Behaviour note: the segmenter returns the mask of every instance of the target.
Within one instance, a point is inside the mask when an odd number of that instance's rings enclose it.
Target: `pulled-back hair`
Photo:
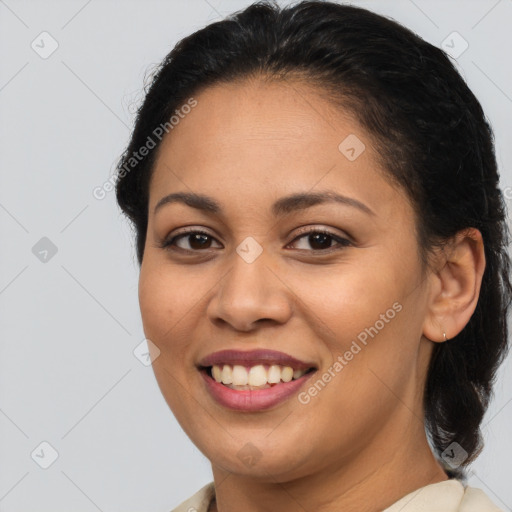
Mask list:
[[[462,331],[447,342],[435,344],[424,393],[425,427],[433,451],[443,464],[441,454],[454,441],[468,453],[468,457],[456,471],[443,463],[448,476],[465,477],[464,469],[482,450],[481,422],[490,400],[497,370],[507,353],[507,314],[512,298],[506,207],[499,185],[493,133],[480,104],[445,53],[393,20],[361,8],[324,1],[305,1],[284,9],[269,1],[256,3],[181,40],[159,65],[145,91],[145,99],[138,111],[131,139],[117,166],[116,192],[118,204],[134,225],[138,263],[142,264],[148,221],[148,188],[161,141],[131,168],[127,166],[134,152],[144,146],[156,127],[166,125],[175,111],[206,87],[255,77],[267,80],[296,80],[308,83],[355,117],[368,133],[388,178],[406,193],[415,210],[417,241],[424,269],[428,268],[430,253],[465,228],[476,228],[482,233],[486,263],[478,302],[474,313]]]

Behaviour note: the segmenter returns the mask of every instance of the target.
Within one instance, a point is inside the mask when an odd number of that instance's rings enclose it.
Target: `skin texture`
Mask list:
[[[148,231],[139,284],[139,299],[145,334],[161,351],[152,364],[160,389],[184,431],[211,462],[217,495],[211,511],[379,511],[421,486],[448,479],[427,445],[423,423],[422,397],[427,367],[434,344],[453,337],[466,325],[476,306],[485,262],[481,234],[475,229],[459,235],[447,249],[434,255],[432,271],[422,274],[411,204],[403,190],[393,187],[385,178],[368,134],[347,114],[309,86],[297,82],[252,80],[210,87],[195,95],[197,106],[163,139],[150,186]],[[296,395],[270,410],[249,413],[228,410],[211,398],[195,365],[202,357],[222,349],[275,349],[315,364],[321,376],[366,328],[374,325],[397,302],[402,308],[307,405],[299,402]],[[375,212],[371,215],[348,205],[327,202],[277,219],[270,211],[274,200],[295,192],[313,192],[327,189],[359,200]],[[215,216],[179,203],[165,205],[154,215],[154,207],[163,196],[175,192],[196,192],[214,197],[223,207],[223,215]],[[158,245],[187,226],[207,231],[210,236],[202,246],[187,236],[176,241],[173,250]],[[317,246],[298,229],[324,228],[352,243],[342,247],[332,238]],[[352,162],[337,147],[349,134],[355,134],[367,148]],[[249,264],[235,250],[249,235],[261,245],[263,253]],[[255,462],[249,466],[237,454],[249,441],[255,448]]]

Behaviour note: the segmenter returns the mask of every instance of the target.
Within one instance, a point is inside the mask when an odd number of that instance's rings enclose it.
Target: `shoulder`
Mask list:
[[[207,512],[211,501],[215,494],[214,483],[210,482],[199,490],[192,496],[188,499],[183,502],[170,512]]]
[[[504,512],[495,505],[485,493],[482,489],[467,486],[459,507],[459,512]]]

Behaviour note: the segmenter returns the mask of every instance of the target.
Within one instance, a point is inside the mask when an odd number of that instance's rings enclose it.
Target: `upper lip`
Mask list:
[[[224,364],[248,366],[253,366],[259,364],[289,366],[297,370],[313,368],[317,366],[313,363],[300,360],[285,353],[273,350],[261,349],[247,351],[235,350],[231,349],[229,350],[224,350],[212,353],[203,358],[198,364],[199,367],[210,367],[214,365],[220,365]]]

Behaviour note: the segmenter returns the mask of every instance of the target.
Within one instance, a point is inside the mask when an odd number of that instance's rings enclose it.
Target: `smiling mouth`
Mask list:
[[[204,372],[207,376],[230,389],[242,391],[251,390],[263,390],[299,379],[312,372],[316,371],[316,368],[312,367],[304,369],[295,369],[289,366],[270,364],[257,364],[252,366],[223,364],[204,367],[199,367],[200,371]]]

